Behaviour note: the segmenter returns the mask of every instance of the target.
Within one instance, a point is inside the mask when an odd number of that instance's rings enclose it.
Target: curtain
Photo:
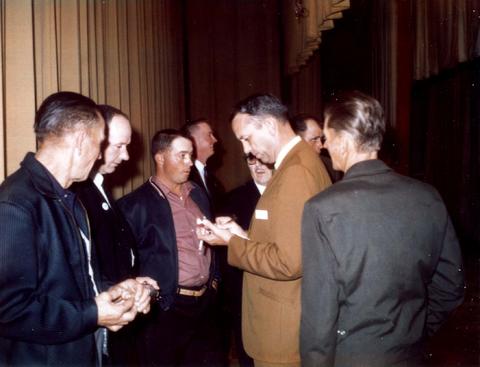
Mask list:
[[[415,31],[414,68],[415,79],[420,80],[439,73],[443,69],[451,68],[462,62],[472,59],[480,50],[474,48],[479,41],[480,11],[480,0],[418,0],[412,2]]]
[[[323,117],[323,105],[324,103],[322,95],[323,87],[322,80],[321,59],[322,53],[316,50],[305,66],[301,68],[298,72],[287,77],[289,82],[287,90],[285,93],[289,106],[290,114],[295,115],[301,113],[306,113],[315,116],[321,120]]]
[[[288,74],[292,74],[298,72],[303,65],[305,65],[314,52],[318,48],[321,41],[321,35],[323,31],[334,28],[333,20],[342,17],[342,12],[350,7],[350,0],[285,0],[283,3],[284,27],[285,57],[285,66]]]
[[[415,82],[412,95],[411,164],[411,174],[434,185],[442,195],[463,244],[477,246],[476,251],[479,255],[480,229],[477,222],[480,217],[480,90],[480,58],[471,61],[461,64],[432,78]]]
[[[66,1],[50,0],[2,0],[0,4],[1,17],[0,32],[2,42],[0,64],[1,117],[0,163],[3,168],[0,180],[15,170],[26,152],[35,150],[35,140],[32,127],[36,108],[51,93],[62,90],[76,91],[88,96],[97,102],[111,104],[128,114],[134,130],[134,135],[130,146],[131,160],[114,174],[115,194],[120,195],[140,185],[153,172],[149,151],[150,139],[156,130],[166,127],[178,127],[184,119],[183,38],[181,23],[182,2],[163,0],[70,0]]]
[[[229,119],[234,105],[240,100],[252,94],[269,92],[281,97],[280,45],[279,6],[277,0],[248,0],[230,1],[202,0],[202,1],[185,1],[185,38],[188,64],[186,70],[187,117],[193,119],[201,117],[207,118],[221,140],[216,146],[216,153],[208,163],[214,170],[218,168],[215,173],[227,189],[237,186],[251,177],[244,159],[242,147],[232,132]]]

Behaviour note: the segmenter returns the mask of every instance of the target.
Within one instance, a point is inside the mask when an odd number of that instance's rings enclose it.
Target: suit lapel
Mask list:
[[[210,195],[206,186],[202,179],[198,170],[195,165],[193,167],[192,165],[191,171],[189,176],[189,180],[194,182],[204,190],[208,197],[210,197]]]

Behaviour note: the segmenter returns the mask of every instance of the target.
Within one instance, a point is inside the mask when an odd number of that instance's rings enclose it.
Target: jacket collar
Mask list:
[[[29,173],[33,184],[38,191],[44,195],[56,198],[60,197],[59,196],[53,184],[54,177],[35,157],[34,153],[28,152],[21,163],[21,167],[25,168]]]
[[[393,170],[389,167],[382,161],[378,159],[370,159],[372,160],[367,160],[359,162],[351,166],[347,171],[344,176],[343,180],[354,178],[361,176],[367,176],[380,174],[387,173]]]
[[[301,151],[306,150],[311,150],[313,154],[315,154],[309,145],[302,138],[298,143],[294,145],[284,158],[281,164],[278,169],[274,169],[272,176],[266,187],[266,189],[262,195],[264,195],[267,190],[279,179],[279,172],[283,171],[287,167],[289,166],[291,160],[295,158]]]
[[[283,161],[288,155],[289,153],[301,140],[300,136],[296,135],[289,142],[283,146],[278,154],[276,161],[274,164],[275,169],[278,169]]]

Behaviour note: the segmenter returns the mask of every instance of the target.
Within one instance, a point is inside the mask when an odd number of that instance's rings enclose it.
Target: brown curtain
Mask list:
[[[112,104],[129,114],[135,133],[130,150],[133,159],[115,175],[116,195],[121,195],[142,183],[151,173],[152,165],[148,150],[150,138],[155,131],[164,127],[178,126],[184,121],[183,37],[181,23],[182,2],[166,0],[70,0],[66,1],[44,0],[5,0],[0,2],[1,20],[0,29],[2,46],[0,82],[3,95],[0,102],[1,114],[0,164],[3,168],[0,180],[15,170],[26,152],[35,149],[35,141],[32,127],[35,110],[45,97],[56,91],[63,90],[77,91],[89,96],[99,103]]]
[[[372,94],[380,100],[386,111],[388,124],[394,127],[396,122],[395,107],[397,68],[396,52],[398,27],[396,15],[396,1],[370,0],[366,1],[352,1],[349,8],[342,12],[342,18],[335,21],[335,28],[322,33],[322,42],[319,47],[302,67],[295,73],[288,76],[289,88],[287,92],[292,109],[296,113],[303,112],[321,116],[324,104],[329,97],[339,91],[346,89],[358,89]]]
[[[412,100],[411,169],[413,175],[432,184],[438,189],[445,201],[460,237],[465,245],[476,244],[477,255],[479,254],[480,232],[478,220],[480,216],[480,90],[480,58],[461,64],[432,78],[416,82],[413,89]]]
[[[32,129],[35,107],[34,49],[33,45],[32,30],[33,21],[31,7],[31,1],[25,0],[18,1],[4,1],[0,3],[2,16],[0,29],[2,46],[2,72],[0,77],[2,96],[1,124],[3,128],[1,141],[2,153],[2,174],[1,179],[16,169],[25,152],[35,148],[35,141]]]
[[[288,74],[296,73],[300,70],[301,66],[305,65],[309,59],[318,48],[321,41],[322,32],[334,27],[334,19],[342,18],[342,12],[350,7],[350,0],[284,0],[283,5],[284,38],[285,46],[285,67]]]
[[[411,2],[413,6],[415,33],[415,56],[414,63],[415,79],[419,80],[437,74],[444,69],[454,67],[459,63],[471,60],[475,52],[474,48],[478,36],[480,21],[480,0],[419,0]]]
[[[287,77],[289,85],[286,92],[288,101],[291,114],[307,113],[321,119],[323,111],[322,85],[321,74],[321,53],[317,49],[306,64],[298,72]]]
[[[186,76],[187,94],[187,118],[205,117],[210,121],[221,141],[221,145],[217,145],[217,160],[208,164],[219,167],[216,173],[226,188],[230,189],[242,183],[250,176],[245,163],[242,158],[243,152],[240,144],[235,138],[231,129],[229,119],[233,106],[241,99],[255,93],[269,92],[281,97],[281,78],[279,52],[279,33],[278,2],[274,0],[256,1],[226,1],[204,0],[184,2],[186,6],[185,21],[185,36],[188,63]]]

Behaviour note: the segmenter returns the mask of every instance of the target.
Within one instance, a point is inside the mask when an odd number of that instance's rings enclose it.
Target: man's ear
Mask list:
[[[79,155],[81,155],[84,150],[88,148],[87,145],[88,134],[86,133],[85,129],[77,129],[71,136],[73,141],[73,145],[75,149],[75,152]]]
[[[154,159],[155,163],[161,167],[163,167],[163,166],[165,159],[164,154],[159,152],[155,154]]]
[[[357,144],[353,136],[350,134],[344,131],[343,131],[339,133],[342,134],[340,141],[340,147],[339,147],[341,154],[345,154],[357,151]]]
[[[272,116],[268,116],[263,119],[262,123],[265,129],[267,129],[267,131],[269,131],[272,136],[276,136],[278,128],[278,123],[275,118],[271,117]]]

